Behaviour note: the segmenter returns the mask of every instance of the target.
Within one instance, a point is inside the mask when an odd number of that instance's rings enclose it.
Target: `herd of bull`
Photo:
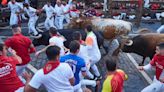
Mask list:
[[[95,33],[97,37],[98,45],[99,47],[103,46],[107,54],[108,52],[108,47],[110,47],[111,46],[104,46],[104,40],[109,41],[109,45],[110,45],[113,40],[116,39],[120,38],[118,42],[119,42],[119,44],[118,48],[114,51],[112,55],[116,56],[118,55],[120,51],[128,53],[135,53],[140,55],[143,56],[143,61],[138,65],[143,65],[146,57],[150,57],[150,59],[152,59],[154,54],[155,54],[156,45],[160,43],[164,42],[164,34],[160,33],[153,33],[148,30],[150,29],[142,29],[135,34],[131,35],[130,33],[132,32],[132,24],[129,22],[128,22],[121,20],[106,19],[96,18],[87,18],[79,17],[81,18],[76,18],[71,21],[69,25],[68,23],[67,29],[62,29],[57,31],[67,39],[64,43],[64,44],[68,49],[69,44],[72,40],[72,34],[73,32],[78,31],[82,34],[82,39],[84,40],[87,34],[86,34],[84,30],[83,30],[86,25],[92,25],[94,29],[94,33]],[[34,37],[33,43],[35,46],[44,45],[48,45],[49,40],[50,36],[48,31],[43,31],[45,32],[40,32],[41,37]],[[164,32],[164,28],[163,28],[159,30]]]

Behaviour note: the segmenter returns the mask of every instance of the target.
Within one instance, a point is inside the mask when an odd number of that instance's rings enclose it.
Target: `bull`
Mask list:
[[[81,18],[76,18],[72,19],[69,25],[68,24],[68,28],[77,28],[81,29],[86,27],[88,25],[92,25],[95,31],[96,30],[101,30],[105,39],[113,41],[112,40],[114,39],[121,35],[127,35],[132,29],[132,23],[126,21],[120,20],[108,19],[110,18],[106,19],[98,18],[93,18],[79,17]]]
[[[64,43],[65,47],[69,48],[69,43],[73,40],[72,35],[73,32],[78,31],[82,34],[82,39],[85,40],[86,36],[87,35],[85,31],[80,29],[62,29],[57,31],[66,38],[66,41]],[[41,36],[33,39],[32,44],[33,42],[34,46],[36,46],[45,45],[45,46],[49,45],[49,40],[50,38],[49,31],[44,31],[46,32],[40,32]],[[98,44],[99,48],[101,46],[103,46],[104,39],[102,35],[101,31],[96,31],[94,32],[97,37]]]
[[[140,34],[134,37],[126,39],[127,40],[122,41],[122,42],[119,47],[120,47],[123,52],[130,53],[135,53],[142,56],[143,58],[142,62],[140,63],[139,64],[139,65],[143,65],[146,57],[150,57],[148,58],[152,59],[155,53],[156,47],[159,43],[163,43],[164,41],[164,34],[152,33],[147,33],[143,34]],[[120,52],[118,51],[120,49],[116,49],[118,50],[113,53],[117,54],[115,53],[119,54],[116,52]]]

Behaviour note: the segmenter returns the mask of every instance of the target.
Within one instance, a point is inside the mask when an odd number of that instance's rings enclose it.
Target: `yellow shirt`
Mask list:
[[[103,87],[102,92],[122,92],[123,86],[123,82],[125,79],[126,81],[128,77],[127,76],[124,72],[124,71],[118,69],[117,71],[116,69],[116,73],[113,74],[108,76],[107,77],[103,84]]]

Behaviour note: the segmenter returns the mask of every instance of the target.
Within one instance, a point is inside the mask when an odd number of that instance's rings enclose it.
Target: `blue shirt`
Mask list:
[[[79,84],[80,80],[79,73],[80,71],[85,72],[86,70],[86,65],[84,59],[83,59],[80,57],[76,55],[70,54],[63,56],[60,58],[60,62],[64,62],[68,63],[71,67],[74,74],[75,80],[75,84],[73,85],[75,85]]]

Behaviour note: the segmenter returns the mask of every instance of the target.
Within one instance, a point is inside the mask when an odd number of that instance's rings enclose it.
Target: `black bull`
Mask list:
[[[64,46],[68,48],[69,48],[69,45],[72,40],[73,40],[72,36],[73,32],[78,31],[82,34],[82,38],[84,41],[87,35],[85,31],[80,29],[61,29],[63,30],[58,30],[58,32],[66,38],[66,41],[64,42]],[[46,45],[45,46],[49,44],[49,42],[50,36],[48,31],[43,32],[39,33],[42,34],[42,37],[37,39],[36,38],[31,42],[35,45],[34,46]],[[102,31],[94,31],[95,34],[97,38],[98,46],[100,46],[98,47],[103,46],[104,40],[103,36],[101,32]]]

